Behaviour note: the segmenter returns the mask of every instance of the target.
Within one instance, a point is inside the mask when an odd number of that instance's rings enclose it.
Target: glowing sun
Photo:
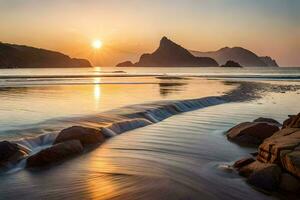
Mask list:
[[[91,44],[94,49],[100,49],[101,48],[103,44],[101,40],[97,39],[93,41],[92,42]]]

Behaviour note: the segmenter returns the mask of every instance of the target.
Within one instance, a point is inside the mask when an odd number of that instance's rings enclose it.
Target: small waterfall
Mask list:
[[[138,118],[136,119],[132,119],[116,122],[111,124],[110,126],[104,127],[101,130],[106,137],[113,137],[117,135],[118,134],[131,130],[142,127],[152,124],[152,122],[148,120],[142,118]]]
[[[12,141],[18,144],[20,148],[25,149],[29,154],[30,155],[34,154],[44,148],[51,146],[55,139],[57,135],[57,133],[47,133],[34,137],[24,138],[16,141]]]
[[[138,128],[150,125],[161,121],[174,115],[210,106],[221,104],[227,102],[218,97],[204,97],[206,98],[184,100],[162,101],[155,102],[144,104],[133,105],[109,111],[96,115],[73,118],[68,118],[58,121],[59,125],[65,124],[66,128],[69,126],[87,126],[87,127],[100,129],[107,138],[113,137],[119,134]],[[34,137],[24,138],[13,142],[17,143],[19,145],[31,155],[39,151],[52,145],[59,132],[57,132],[42,134]]]

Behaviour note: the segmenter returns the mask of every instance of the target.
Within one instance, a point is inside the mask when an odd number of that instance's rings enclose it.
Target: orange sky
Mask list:
[[[241,46],[261,55],[269,55],[276,59],[281,66],[300,66],[300,28],[299,24],[300,18],[300,2],[295,0],[262,0],[258,2],[243,0],[166,0],[162,1],[156,0],[149,1],[143,0],[112,0],[108,1],[102,0],[42,0],[0,0],[0,41],[11,43],[25,44],[60,51],[74,57],[88,58],[94,65],[109,66],[114,65],[120,61],[129,60],[137,61],[141,53],[154,51],[161,37],[165,35],[171,39],[189,49],[204,51],[216,50],[225,46]],[[91,42],[97,38],[104,42],[103,48],[96,51],[91,47]]]

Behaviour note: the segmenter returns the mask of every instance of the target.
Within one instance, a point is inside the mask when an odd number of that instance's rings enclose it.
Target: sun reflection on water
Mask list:
[[[101,78],[94,78],[94,93],[95,105],[96,109],[98,109],[100,100],[101,98],[101,87],[100,82],[101,84]]]

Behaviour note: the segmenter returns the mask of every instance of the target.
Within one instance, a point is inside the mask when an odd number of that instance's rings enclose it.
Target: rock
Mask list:
[[[249,154],[252,155],[254,157],[258,156],[258,152],[253,152]]]
[[[242,159],[235,162],[233,166],[234,168],[238,168],[238,169],[250,164],[251,163],[255,161],[253,158],[244,158],[246,159]]]
[[[297,115],[293,115],[289,116],[289,118],[288,119],[284,121],[282,129],[283,127],[283,129],[286,128],[300,128],[300,113]]]
[[[288,152],[284,155],[281,158],[281,162],[283,166],[287,171],[296,176],[299,178],[300,178],[300,150],[295,150],[291,152]]]
[[[281,125],[278,121],[271,118],[267,118],[261,117],[256,119],[252,122],[264,122],[276,124]]]
[[[285,156],[285,154],[290,153],[300,146],[300,129],[298,128],[286,128],[277,132],[272,136],[266,139],[259,147],[259,153],[257,157],[258,160],[262,162],[269,163],[276,163],[281,164],[281,158]]]
[[[262,169],[274,166],[278,166],[274,164],[264,163],[263,163],[259,161],[254,161],[249,164],[242,167],[238,169],[238,171],[240,175],[245,177],[249,177],[253,172],[258,171]]]
[[[287,173],[283,173],[281,176],[280,189],[284,190],[285,191],[296,193],[299,193],[300,191],[300,183],[299,179],[298,179]]]
[[[247,181],[248,181],[248,183],[258,188],[258,189],[262,189],[268,191],[275,191],[278,187],[280,183],[281,175],[281,169],[276,165],[271,165],[264,167],[261,169],[254,171],[249,177]]]
[[[135,65],[130,61],[126,61],[121,63],[120,63],[115,66],[117,67],[131,67]]]
[[[32,156],[30,156],[27,160],[26,167],[32,168],[35,167],[41,167],[48,166],[55,163],[62,161],[75,155],[79,154],[83,152],[83,147],[80,141],[78,140],[72,140],[64,142],[52,146],[46,149],[42,150],[36,154]]]
[[[105,140],[105,138],[101,131],[98,131],[100,130],[90,128],[78,126],[74,126],[69,128],[68,128],[61,131],[58,135],[54,142],[54,144],[56,144],[67,141],[72,140],[79,140],[84,147],[88,145],[99,144],[103,143]]]
[[[278,126],[274,124],[262,122],[245,122],[240,124],[236,126],[227,131],[227,138],[231,141],[235,142],[242,145],[258,145],[262,143],[265,139],[271,136],[280,129],[279,128]]]
[[[28,155],[28,152],[25,151],[17,144],[6,141],[2,141],[1,143],[0,141],[0,168],[5,167],[6,167],[10,164],[12,164],[16,163],[20,160],[24,158]]]
[[[243,67],[238,63],[234,61],[230,60],[228,61],[223,65],[220,67],[241,67],[239,68]]]

